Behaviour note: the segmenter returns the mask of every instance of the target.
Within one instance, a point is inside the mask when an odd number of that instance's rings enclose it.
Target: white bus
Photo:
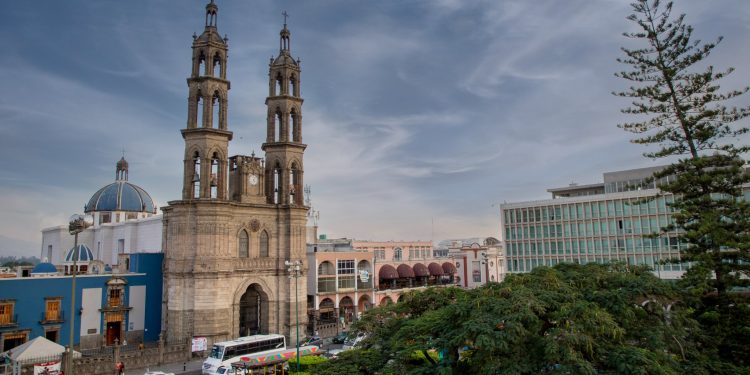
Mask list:
[[[296,355],[296,347],[287,348],[284,335],[270,334],[268,335],[256,335],[244,337],[229,341],[215,343],[208,358],[203,362],[202,374],[207,375],[226,375],[235,374],[231,364],[244,362],[252,365],[256,365],[283,359],[293,359]],[[300,348],[300,356],[315,354],[319,352],[318,346],[304,346]]]

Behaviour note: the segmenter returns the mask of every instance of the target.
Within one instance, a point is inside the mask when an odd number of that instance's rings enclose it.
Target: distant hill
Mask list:
[[[28,257],[40,255],[41,244],[33,241],[19,240],[0,235],[0,256]]]

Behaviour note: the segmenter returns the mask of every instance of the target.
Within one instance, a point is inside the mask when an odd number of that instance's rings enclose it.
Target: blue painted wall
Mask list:
[[[74,314],[70,312],[72,276],[56,276],[52,277],[0,279],[0,300],[11,300],[15,301],[14,314],[17,318],[17,325],[9,327],[0,327],[0,332],[30,330],[29,340],[45,334],[44,326],[60,326],[58,344],[67,345],[69,341],[70,317],[75,317],[75,335],[74,342],[78,345],[80,337],[81,317],[79,313],[81,307],[82,289],[91,288],[102,288],[102,306],[106,306],[106,282],[112,277],[111,273],[102,275],[84,275],[76,277],[76,296]],[[162,266],[163,254],[131,254],[130,271],[146,274],[119,274],[118,276],[126,279],[128,287],[146,285],[145,319],[144,324],[144,340],[149,341],[156,341],[161,330]],[[61,308],[64,320],[62,323],[41,325],[45,311],[45,297],[62,297]],[[125,290],[125,303],[129,305],[129,288]],[[98,332],[103,332],[103,326]],[[125,322],[127,328],[129,322]]]

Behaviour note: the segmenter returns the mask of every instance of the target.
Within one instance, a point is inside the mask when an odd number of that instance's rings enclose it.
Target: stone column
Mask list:
[[[160,365],[165,362],[164,361],[164,341],[163,334],[161,333],[159,334],[158,345],[158,364]]]

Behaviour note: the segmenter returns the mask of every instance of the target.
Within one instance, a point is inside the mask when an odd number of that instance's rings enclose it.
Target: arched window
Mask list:
[[[276,95],[282,95],[284,94],[283,89],[283,78],[281,74],[282,73],[278,73],[276,77],[275,94]]]
[[[269,241],[267,232],[265,230],[261,232],[260,237],[260,247],[259,251],[260,257],[268,257],[269,255]]]
[[[193,157],[193,173],[191,181],[192,187],[192,198],[200,198],[200,154],[196,151]]]
[[[273,204],[280,204],[280,198],[281,176],[281,168],[277,161],[273,171]]]
[[[291,75],[289,82],[289,95],[293,96],[297,96],[298,95],[297,90],[297,82],[296,77],[295,75]]]
[[[212,119],[211,128],[218,129],[220,128],[220,124],[221,116],[220,112],[221,104],[221,99],[217,91],[213,96],[211,106],[212,104]]]
[[[238,256],[242,258],[246,258],[249,257],[249,237],[247,231],[243,229],[240,233],[239,237],[238,248]]]
[[[203,98],[200,92],[198,92],[196,100],[196,111],[195,109],[196,116],[193,120],[196,125],[196,127],[201,127],[203,126],[203,122],[204,104]]]
[[[298,169],[296,163],[293,163],[291,167],[290,174],[289,198],[289,204],[298,204],[298,200],[296,197],[300,192],[297,191],[299,190],[298,181],[299,176]]]
[[[219,175],[219,157],[218,153],[213,153],[211,160],[211,164],[210,187],[210,198],[218,198],[218,184],[220,176]]]
[[[332,263],[328,261],[323,261],[318,267],[318,275],[331,275],[331,276],[335,275],[335,268]]]
[[[198,64],[196,74],[198,76],[200,76],[204,74],[206,67],[205,68],[206,58],[202,51],[198,59]]]
[[[394,249],[393,258],[393,260],[400,261],[402,258],[402,249],[397,247],[397,248]]]
[[[222,62],[220,54],[218,52],[214,55],[213,60],[213,71],[212,73],[214,77],[218,77],[223,78],[221,75]]]
[[[295,108],[294,107],[291,111],[291,123],[289,140],[296,142],[300,142],[299,137],[300,132],[299,125],[299,116]]]
[[[281,141],[282,132],[281,127],[282,129],[282,114],[278,107],[274,116],[274,141],[279,142],[277,141]]]

